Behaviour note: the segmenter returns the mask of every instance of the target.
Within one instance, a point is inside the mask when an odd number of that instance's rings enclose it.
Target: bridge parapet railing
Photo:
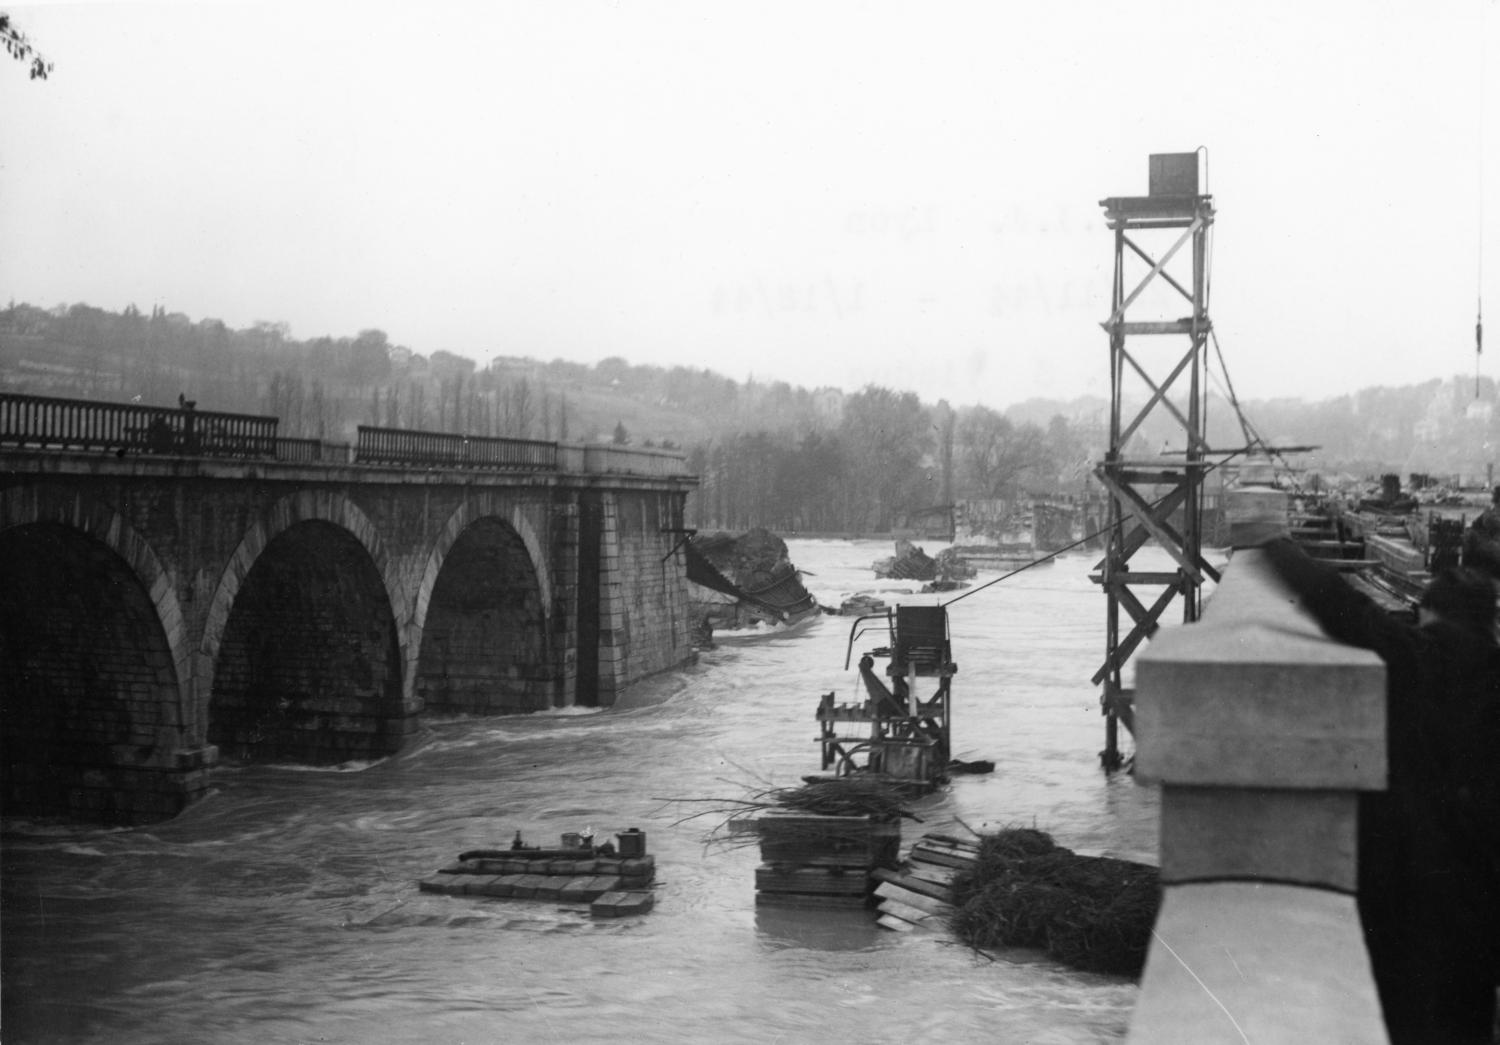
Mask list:
[[[458,434],[359,426],[353,457],[357,463],[372,464],[538,471],[553,470],[557,467],[557,446],[555,442],[494,437],[465,436]]]
[[[686,456],[676,451],[653,448],[626,447],[613,444],[585,444],[582,448],[582,471],[592,474],[624,474],[657,477],[687,475]]]
[[[276,442],[276,460],[289,463],[344,464],[353,462],[354,449],[350,444],[333,442],[311,438],[299,438],[277,437]]]
[[[1237,549],[1198,622],[1159,631],[1136,661],[1136,777],[1161,784],[1160,858],[1163,896],[1127,1041],[1141,1045],[1335,1041],[1360,1045],[1388,1041],[1355,903],[1357,793],[1386,787],[1384,666],[1374,654],[1333,642],[1293,600],[1258,548]],[[1228,493],[1232,538],[1286,526],[1285,494],[1264,487]]]
[[[110,403],[0,392],[0,445],[147,453],[187,454],[220,457],[274,457],[278,418],[180,408],[154,407],[130,403]]]

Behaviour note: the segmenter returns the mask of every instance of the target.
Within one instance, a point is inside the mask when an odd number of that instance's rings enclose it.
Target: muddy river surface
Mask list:
[[[722,818],[682,799],[743,798],[819,771],[814,712],[820,692],[856,701],[857,676],[843,668],[850,620],[826,615],[794,628],[724,634],[696,666],[634,686],[613,710],[430,722],[398,758],[332,772],[268,766],[220,769],[212,796],[168,824],[119,831],[7,821],[3,837],[3,1042],[223,1043],[780,1042],[1083,1043],[1121,1040],[1137,990],[1131,980],[1069,971],[1030,951],[979,956],[941,933],[892,934],[862,911],[813,912],[755,905],[755,848],[715,843],[708,835]],[[1036,825],[1075,849],[1156,862],[1158,795],[1154,789],[1098,769],[1104,730],[1089,677],[1103,658],[1104,598],[1086,576],[1093,560],[1076,554],[1022,574],[952,605],[955,756],[997,764],[914,804],[926,830]],[[518,830],[533,844],[590,827],[602,838],[631,826],[644,830],[658,866],[655,911],[640,917],[594,922],[577,906],[422,894],[415,884],[468,848],[506,846]],[[891,552],[887,542],[791,540],[791,556],[825,605],[878,586],[869,564]]]

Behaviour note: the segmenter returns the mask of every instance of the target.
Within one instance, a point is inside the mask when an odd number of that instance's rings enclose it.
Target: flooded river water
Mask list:
[[[766,786],[794,786],[819,769],[814,712],[820,692],[856,701],[857,676],[843,667],[850,620],[826,615],[791,630],[727,634],[695,667],[638,684],[610,711],[430,722],[402,755],[355,771],[317,772],[275,767],[223,768],[212,796],[169,823],[124,831],[7,822],[3,843],[3,1042],[223,1043],[778,1042],[1076,1043],[1120,1040],[1137,990],[1130,980],[1068,971],[1031,952],[979,956],[940,933],[891,934],[863,911],[815,912],[756,907],[755,849],[705,843],[719,816],[680,822],[699,808],[674,799],[740,797]],[[1157,792],[1097,765],[1104,730],[1089,677],[1103,658],[1104,599],[1086,575],[1093,560],[1075,555],[1017,576],[953,605],[955,756],[995,761],[994,774],[963,777],[915,806],[927,830],[1036,825],[1066,846],[1155,862]],[[591,827],[602,837],[632,826],[644,830],[658,866],[655,910],[647,916],[595,922],[576,906],[420,894],[415,884],[467,848],[505,846],[519,829],[529,842],[554,842],[558,833]],[[876,586],[869,563],[891,553],[888,542],[790,541],[792,556],[824,603]]]

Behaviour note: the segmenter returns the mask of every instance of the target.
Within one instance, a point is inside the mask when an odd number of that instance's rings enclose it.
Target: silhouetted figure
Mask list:
[[[1466,531],[1463,540],[1463,564],[1467,567],[1481,571],[1494,580],[1500,581],[1500,485],[1493,490],[1491,505],[1474,520]]]
[[[153,418],[147,428],[146,435],[147,448],[153,453],[168,453],[172,451],[174,442],[174,435],[170,425],[163,414],[157,413]]]
[[[179,393],[179,406],[183,412],[182,443],[184,450],[188,453],[196,453],[199,449],[200,438],[197,430],[195,414],[196,401],[186,399],[184,394]]]
[[[1421,600],[1416,623],[1400,620],[1345,583],[1335,570],[1314,561],[1292,542],[1282,537],[1263,546],[1271,565],[1332,638],[1376,652],[1387,666],[1388,791],[1360,794],[1358,834],[1358,906],[1392,1045],[1491,1045],[1493,1040],[1500,892],[1500,759],[1500,651],[1494,639],[1495,593],[1488,579],[1470,570],[1453,568],[1436,574]]]

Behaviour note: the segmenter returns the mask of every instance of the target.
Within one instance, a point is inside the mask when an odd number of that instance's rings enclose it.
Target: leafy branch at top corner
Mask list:
[[[35,49],[26,36],[13,27],[8,14],[0,12],[0,37],[8,54],[17,60],[29,64],[29,79],[47,79],[53,68],[53,63],[44,59]]]

